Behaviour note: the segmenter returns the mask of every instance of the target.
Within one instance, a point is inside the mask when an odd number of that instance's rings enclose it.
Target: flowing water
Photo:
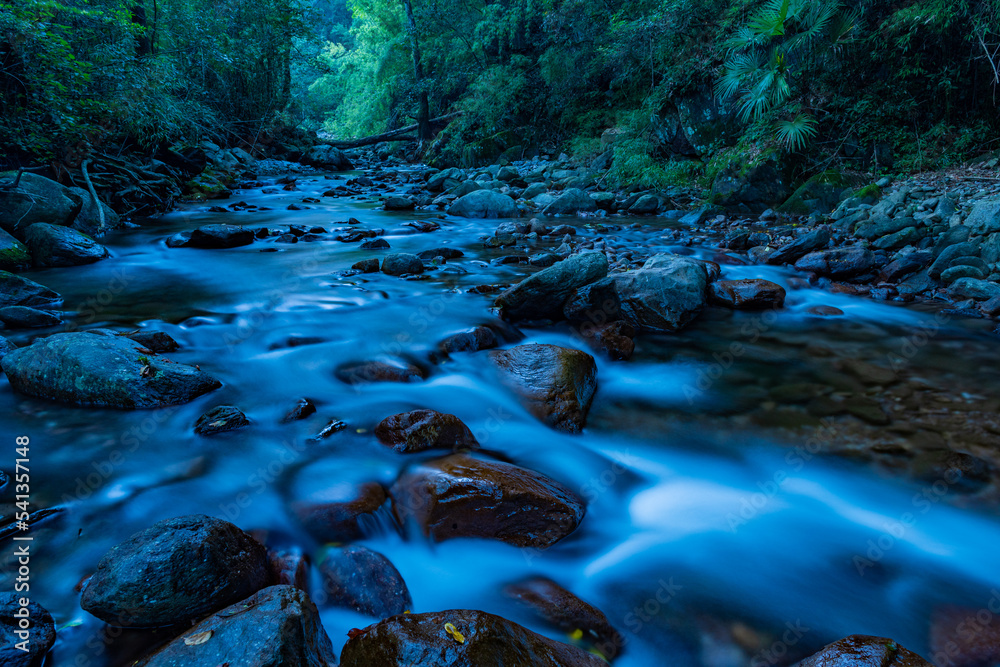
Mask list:
[[[994,559],[1000,539],[986,481],[958,489],[951,478],[905,474],[862,457],[818,455],[802,434],[821,421],[804,410],[772,404],[772,388],[831,379],[831,356],[881,358],[923,331],[919,353],[903,355],[909,365],[961,395],[994,396],[998,384],[991,353],[995,345],[981,323],[942,318],[922,309],[826,292],[800,284],[787,269],[725,263],[725,277],[766,277],[789,287],[787,308],[765,315],[712,310],[679,335],[641,337],[629,363],[598,358],[599,386],[584,434],[567,436],[540,424],[494,381],[483,353],[461,353],[438,365],[427,361],[444,336],[495,320],[490,298],[467,291],[476,285],[516,282],[528,272],[526,266],[490,264],[506,252],[482,247],[497,221],[470,221],[422,211],[406,214],[382,212],[374,200],[330,199],[297,212],[286,205],[323,192],[352,174],[300,178],[298,192],[240,191],[233,197],[272,210],[222,214],[193,205],[103,239],[115,257],[94,265],[26,274],[65,295],[71,327],[163,330],[182,344],[171,360],[198,365],[223,381],[223,388],[183,406],[145,412],[76,408],[17,395],[0,379],[0,470],[13,468],[15,435],[31,436],[32,504],[64,510],[35,526],[30,595],[53,613],[61,632],[50,665],[112,665],[126,659],[128,640],[79,609],[76,588],[110,546],[163,518],[192,513],[215,515],[317,554],[319,548],[295,522],[293,503],[331,497],[343,483],[376,480],[389,485],[404,465],[436,454],[400,456],[375,442],[371,428],[387,415],[423,407],[456,414],[470,426],[484,448],[563,482],[587,501],[587,514],[577,532],[545,552],[472,539],[435,544],[393,526],[388,510],[362,543],[390,557],[411,589],[415,612],[469,607],[494,612],[566,641],[502,595],[503,585],[531,574],[545,574],[603,610],[628,640],[618,665],[782,665],[851,632],[889,636],[928,657],[931,615],[944,603],[987,609],[1000,583]],[[337,275],[360,259],[381,254],[331,239],[285,246],[270,240],[231,250],[169,249],[167,235],[211,222],[339,227],[352,215],[366,228],[382,227],[394,253],[452,245],[466,254],[416,281],[381,275]],[[349,386],[333,377],[337,365],[374,358],[406,359],[431,371],[426,383]],[[605,237],[624,247],[643,245],[718,258],[719,251],[671,246],[668,220],[573,220],[585,237],[599,236],[586,222],[625,226]],[[208,438],[193,434],[198,415],[219,404],[238,405],[254,423],[245,430]],[[324,624],[339,652],[348,630],[373,620],[324,605],[319,592]],[[522,329],[525,341],[584,347],[569,328]],[[319,413],[299,423],[279,423],[298,397],[312,398]],[[859,451],[854,430],[833,426],[824,448]],[[350,428],[318,443],[307,440],[334,417]],[[402,225],[411,219],[438,219],[443,229],[424,235]],[[827,319],[809,313],[817,305],[838,307],[846,315]],[[12,587],[13,567],[8,560],[2,588]],[[32,336],[11,335],[20,346]]]

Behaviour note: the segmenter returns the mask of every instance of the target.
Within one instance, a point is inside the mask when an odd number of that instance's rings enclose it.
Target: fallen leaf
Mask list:
[[[184,640],[185,645],[190,646],[197,646],[205,643],[214,635],[212,630],[207,631],[188,636]]]
[[[465,639],[463,635],[459,632],[453,624],[449,622],[450,623],[446,623],[444,627],[447,634],[451,637],[457,642],[461,644],[465,644]]]

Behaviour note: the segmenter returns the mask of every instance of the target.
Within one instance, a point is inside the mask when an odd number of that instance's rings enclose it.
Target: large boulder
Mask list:
[[[0,665],[7,667],[40,667],[45,656],[56,640],[56,633],[52,616],[48,611],[36,602],[30,601],[24,607],[19,602],[26,597],[23,593],[5,592],[0,594]],[[27,611],[28,617],[23,616],[23,611]]]
[[[929,663],[917,654],[907,649],[891,639],[864,635],[852,635],[826,646],[815,654],[797,663],[794,667],[932,667]]]
[[[346,171],[354,169],[353,165],[342,150],[329,145],[316,145],[303,157],[302,161],[306,164],[326,169],[331,169],[341,171]]]
[[[93,263],[111,257],[108,249],[84,234],[68,227],[44,223],[37,223],[29,226],[25,234],[25,242],[30,250],[34,264],[40,267],[67,267]]]
[[[519,216],[519,212],[513,199],[505,195],[489,190],[479,190],[465,195],[456,200],[448,209],[448,213],[455,216],[469,218],[514,218]]]
[[[17,271],[25,269],[31,266],[31,256],[30,252],[26,246],[18,240],[2,229],[0,229],[0,270],[7,271]]]
[[[504,317],[514,320],[543,319],[562,319],[563,304],[578,289],[607,276],[609,264],[605,255],[600,252],[589,252],[573,256],[555,264],[532,275],[499,295],[495,303],[501,310]]]
[[[142,345],[125,337],[73,332],[54,334],[7,354],[2,360],[3,368],[13,388],[23,394],[75,404],[129,409],[158,407],[185,403],[220,386],[220,382],[197,368],[173,362],[146,352]]]
[[[462,454],[456,454],[415,466],[403,473],[390,490],[394,514],[401,523],[413,519],[426,535],[438,541],[454,538],[469,537],[493,539],[521,547],[547,548],[575,531],[585,513],[585,506],[569,489],[540,473],[509,464],[478,459]]]
[[[792,193],[787,179],[773,162],[765,162],[747,169],[740,166],[725,169],[717,176],[712,186],[712,198],[714,203],[743,212],[761,212],[785,201]]]
[[[570,214],[574,214],[582,212],[592,212],[596,211],[598,207],[596,201],[586,192],[578,188],[569,188],[562,193],[557,199],[549,204],[543,209],[542,213],[547,216]]]
[[[977,203],[967,217],[964,224],[976,233],[984,235],[996,232],[1000,232],[1000,197],[982,200]]]
[[[40,307],[58,305],[62,300],[60,295],[46,287],[29,279],[8,272],[0,270],[0,307],[11,306],[36,306]]]
[[[383,618],[408,611],[413,605],[409,591],[401,575],[392,563],[382,554],[362,546],[330,547],[318,567],[322,578],[324,597],[319,601],[334,606],[348,608],[369,616]]]
[[[587,413],[597,386],[597,370],[594,357],[579,350],[544,344],[526,344],[509,349],[490,352],[490,358],[499,370],[502,382],[518,394],[526,408],[535,416],[554,428],[573,433],[581,431],[585,424]]]
[[[180,624],[202,617],[246,598],[269,584],[272,576],[266,548],[232,523],[202,515],[192,515],[160,521],[112,548],[100,561],[96,571],[84,587],[80,603],[83,609],[109,624],[127,627],[150,627]]]
[[[651,257],[641,269],[613,275],[578,290],[567,302],[564,308],[565,316],[571,320],[597,326],[609,321],[623,320],[638,331],[655,332],[676,332],[693,320],[705,305],[707,297],[708,274],[704,263],[691,258],[667,254]]]
[[[417,664],[423,667],[510,667],[519,666],[546,667],[607,667],[605,661],[578,648],[549,639],[501,617],[475,610],[451,610],[438,612],[394,616],[355,633],[345,646],[341,658],[341,667],[409,667]]]
[[[416,410],[410,412],[393,415],[382,420],[375,428],[375,434],[380,442],[401,453],[421,452],[430,449],[478,449],[478,443],[470,430],[457,416],[429,410]]]
[[[337,663],[331,641],[322,626],[317,608],[306,593],[295,587],[283,585],[268,587],[206,619],[152,654],[135,663],[135,667],[219,667],[223,665],[234,667],[328,667]]]
[[[100,225],[99,216],[88,192],[75,188],[69,188],[42,176],[29,173],[22,173],[17,187],[0,187],[0,227],[22,241],[26,230],[35,223],[46,223],[71,227],[92,236],[99,235],[121,224],[118,216],[105,204],[101,204],[105,214],[104,227]],[[0,175],[0,185],[12,185],[17,176],[17,172],[5,172]]]

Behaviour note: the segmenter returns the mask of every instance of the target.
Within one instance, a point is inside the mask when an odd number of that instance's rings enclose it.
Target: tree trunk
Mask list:
[[[323,141],[325,143],[341,149],[348,148],[353,148],[380,143],[386,141],[409,141],[420,138],[412,135],[406,134],[419,129],[419,123],[391,131],[355,140],[335,141]],[[459,116],[464,112],[458,111],[433,119],[429,119],[426,125],[430,128],[436,124],[444,122]]]
[[[131,21],[141,29],[136,39],[136,57],[141,57],[152,55],[152,41],[147,26],[147,17],[145,8],[142,4],[138,3],[132,6],[131,15]]]
[[[416,25],[412,7],[411,0],[403,0],[407,16],[408,30],[410,37],[415,80],[419,90],[418,129],[418,138],[421,143],[432,138],[431,132],[428,94],[424,86],[424,77]]]

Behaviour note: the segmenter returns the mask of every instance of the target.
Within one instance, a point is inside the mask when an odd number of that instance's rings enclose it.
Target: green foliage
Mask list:
[[[259,0],[251,4],[240,0],[162,0],[144,3],[131,0],[28,0],[0,4],[0,84],[4,89],[0,121],[0,147],[46,160],[72,160],[92,147],[111,142],[133,142],[149,150],[165,140],[217,130],[220,124],[231,123],[234,134],[246,133],[283,109],[289,96],[290,47],[293,39],[306,34],[304,7],[298,0]]]

